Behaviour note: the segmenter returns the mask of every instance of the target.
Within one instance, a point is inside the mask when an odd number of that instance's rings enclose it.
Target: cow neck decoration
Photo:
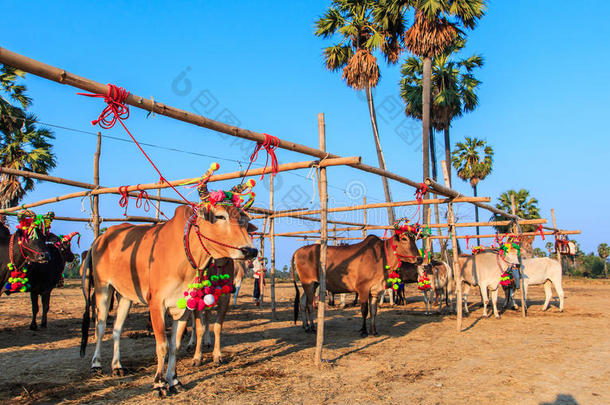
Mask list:
[[[58,249],[62,244],[69,244],[74,237],[78,235],[77,244],[80,245],[80,237],[81,237],[80,233],[75,231],[67,235],[60,235],[58,236],[60,240],[56,242],[55,241],[55,245]]]
[[[515,280],[513,274],[513,266],[510,266],[507,270],[502,273],[500,280],[500,284],[505,287],[513,288],[513,290],[516,286]]]
[[[29,280],[27,276],[27,269],[24,262],[22,268],[17,268],[14,263],[13,253],[14,249],[14,244],[15,234],[12,234],[9,240],[9,262],[7,266],[9,270],[9,277],[8,281],[5,286],[5,288],[9,293],[14,292],[25,292],[29,291],[30,287]],[[19,243],[21,249],[22,240],[18,240],[18,245]]]
[[[431,287],[431,283],[429,278],[425,270],[422,275],[418,277],[418,289],[421,291],[426,291],[430,289]]]
[[[177,308],[202,311],[210,309],[216,305],[221,296],[224,296],[232,292],[232,285],[230,275],[224,271],[226,265],[221,268],[212,259],[206,268],[198,270],[198,274],[194,282],[188,285],[188,290],[184,292],[184,296],[176,301]],[[211,276],[208,272],[213,273]]]
[[[486,247],[481,245],[477,246],[472,247],[472,254],[475,255],[479,253],[480,253],[486,249]]]
[[[398,273],[394,270],[389,273],[387,280],[386,278],[386,288],[391,288],[395,290],[399,290],[401,283],[402,285],[402,281]]]

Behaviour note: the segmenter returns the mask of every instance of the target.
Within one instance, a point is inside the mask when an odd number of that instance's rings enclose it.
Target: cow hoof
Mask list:
[[[169,388],[169,393],[173,395],[173,394],[177,394],[183,391],[184,390],[181,383],[180,382],[176,382],[178,383],[170,387]]]
[[[201,366],[202,362],[202,359],[200,358],[193,358],[191,362],[191,365],[195,367]]]
[[[214,357],[213,361],[216,366],[219,366],[225,363],[225,362],[221,356],[217,356],[219,357]]]
[[[360,331],[360,334],[361,338],[365,338],[368,337],[368,332],[366,331]]]
[[[40,327],[44,329],[48,328],[47,327],[46,321],[45,323],[41,323]]]
[[[500,319],[500,315],[495,315],[496,320],[497,319]]]
[[[371,335],[375,336],[379,336],[378,332],[376,331],[375,331],[371,333],[373,334]]]
[[[156,387],[154,388],[153,389],[153,396],[161,398],[169,396],[169,390],[165,387]]]
[[[36,324],[31,324],[29,328],[30,330],[34,331],[38,330],[38,328]]]
[[[122,368],[116,368],[112,370],[111,375],[111,376],[116,377],[121,377],[125,376],[125,370]]]
[[[100,367],[91,367],[90,372],[95,375],[101,375],[102,373],[102,368]]]

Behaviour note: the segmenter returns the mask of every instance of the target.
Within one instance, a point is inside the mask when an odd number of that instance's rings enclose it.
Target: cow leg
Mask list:
[[[40,327],[42,328],[46,328],[47,326],[47,317],[49,309],[50,303],[50,298],[51,292],[50,290],[41,294],[42,312],[41,322]]]
[[[239,283],[235,285],[235,290],[233,294],[233,305],[236,306],[240,288],[241,288],[241,280]]]
[[[305,311],[303,311],[305,315],[305,332],[312,332],[316,331],[313,319],[314,308],[313,307],[313,301],[314,299],[316,286],[313,284],[303,285],[305,301]]]
[[[561,283],[561,279],[557,280],[558,279],[553,279],[552,282],[556,292],[557,292],[559,299],[559,308],[560,312],[563,312],[564,308],[564,292]]]
[[[525,279],[524,282],[523,286],[524,290],[523,292],[524,302],[522,302],[523,307],[524,305],[525,310],[527,310],[527,297],[528,287],[529,287],[527,279]]]
[[[333,293],[331,292],[327,292],[329,298],[328,306],[331,307],[335,307],[335,298]]]
[[[469,315],[468,304],[468,298],[471,286],[467,284],[463,287],[465,287],[463,290],[463,300],[464,310],[465,314]]]
[[[107,284],[104,286],[95,286],[95,296],[97,312],[96,333],[96,345],[92,360],[91,370],[94,372],[101,372],[102,363],[101,362],[101,352],[103,337],[109,310],[110,300],[110,296],[114,293],[114,289],[111,285]]]
[[[224,319],[228,309],[229,298],[226,294],[225,296],[220,296],[217,311],[217,317],[216,322],[214,325],[214,339],[213,360],[216,365],[222,364],[221,341],[221,335]]]
[[[165,308],[161,302],[151,301],[149,307],[151,321],[156,343],[157,367],[154,379],[153,390],[157,391],[159,396],[167,395],[168,384],[167,380],[163,378],[163,371],[168,348],[165,332]],[[171,334],[174,334],[173,329]]]
[[[182,320],[172,320],[172,324],[170,340],[169,339],[168,361],[165,380],[169,383],[169,389],[170,393],[177,393],[181,384],[178,379],[176,369],[176,352],[178,331],[178,327],[182,324],[186,325],[187,321],[186,319]]]
[[[552,297],[552,288],[551,286],[552,284],[550,280],[546,280],[544,283],[545,299],[544,305],[543,306],[542,311],[546,311],[547,310],[550,303],[550,301]]]
[[[356,307],[358,305],[359,301],[359,295],[360,294],[356,293],[354,300],[352,303],[351,307]]]
[[[376,329],[376,317],[378,304],[380,300],[380,298],[377,294],[373,293],[371,296],[370,303],[370,308],[371,330],[371,334],[374,336],[378,336],[378,333]]]
[[[346,295],[347,294],[343,293],[341,294],[340,295],[340,306],[338,306],[342,309],[345,308],[346,304]]]
[[[500,317],[497,307],[497,301],[498,297],[499,289],[497,286],[496,289],[492,290],[491,295],[494,315],[498,320]]]
[[[125,320],[132,304],[132,301],[122,296],[119,296],[115,321],[114,321],[112,338],[113,340],[113,357],[111,365],[113,376],[124,376],[124,371],[120,361],[120,339]]]
[[[362,318],[362,326],[360,330],[361,337],[367,337],[368,335],[366,320],[368,315],[368,297],[363,300],[362,297],[365,297],[365,294],[360,294],[360,303]]]
[[[200,366],[203,361],[203,357],[202,342],[204,334],[204,330],[203,319],[204,313],[200,311],[194,311],[192,318],[192,329],[191,340],[195,341],[195,350],[192,359],[192,366]],[[205,331],[207,333],[207,322],[206,320]],[[205,313],[207,319],[207,310]],[[193,334],[195,336],[193,339]]]
[[[31,292],[30,294],[32,311],[32,320],[30,326],[30,330],[36,330],[38,329],[36,320],[39,309],[38,300],[38,294],[36,293]]]
[[[488,290],[487,286],[479,286],[480,290],[481,296],[483,303],[483,315],[484,317],[488,317],[487,308],[488,302],[489,304]]]

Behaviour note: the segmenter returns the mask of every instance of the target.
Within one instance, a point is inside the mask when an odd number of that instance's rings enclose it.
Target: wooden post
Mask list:
[[[100,234],[100,227],[99,204],[99,195],[93,195],[92,200],[92,214],[93,218],[94,238],[97,238]],[[97,132],[97,142],[96,151],[94,155],[94,185],[98,188],[100,184],[99,173],[99,165],[101,150],[101,132]]]
[[[157,205],[158,203],[157,208],[155,216],[156,219],[159,219],[160,217],[160,208],[161,200],[160,202],[161,194],[161,189],[157,189],[157,199],[158,197]]]
[[[271,250],[270,261],[270,273],[271,305],[271,310],[272,320],[276,320],[276,313],[275,290],[275,251],[274,220],[272,216],[269,220],[269,233]],[[274,179],[273,175],[269,175],[270,186],[269,209],[274,211]]]
[[[522,268],[522,259],[520,253],[518,256],[520,265],[518,270],[520,283],[520,295],[522,304],[521,308],[522,312],[522,317],[526,317],[526,310],[527,312],[526,306],[524,290],[524,280],[522,271],[521,266]],[[513,227],[513,232],[521,235],[522,231],[518,220],[515,220]],[[514,194],[511,194],[511,213],[516,216],[516,206],[515,201]]]
[[[461,333],[462,327],[462,309],[463,304],[462,299],[462,278],[461,269],[459,265],[458,250],[458,244],[456,234],[455,220],[453,207],[453,203],[449,202],[448,205],[448,222],[449,226],[448,231],[451,238],[453,269],[453,276],[455,280],[456,296],[457,327],[457,331]],[[441,162],[445,185],[449,188],[449,177],[446,163],[443,159]]]
[[[336,236],[337,228],[335,223],[333,226],[333,246],[336,246],[337,244],[337,234]]]
[[[556,249],[556,255],[562,270],[561,271],[562,275],[563,273],[562,257],[561,254],[560,249]],[[555,213],[554,209],[551,209],[551,211],[553,227],[557,229],[555,214]],[[557,237],[558,236],[554,237],[557,238]]]
[[[328,231],[327,226],[327,208],[328,203],[327,188],[327,179],[326,168],[320,166],[319,171],[319,190],[321,214],[320,260],[319,279],[319,292],[318,309],[317,332],[315,359],[315,364],[320,366],[322,362],[322,350],[324,338],[324,326],[326,299],[326,276]],[[318,117],[319,143],[319,148],[321,152],[325,152],[326,148],[325,127],[324,114],[319,112]]]
[[[367,230],[366,228],[368,224],[367,223],[367,210],[368,209],[364,208],[363,213],[363,222],[364,228],[362,231],[363,239],[366,238],[367,234]],[[367,196],[363,197],[363,206],[365,206],[366,208],[367,202]]]
[[[267,227],[268,218],[264,218],[263,223],[263,235],[261,235],[260,246],[261,246],[260,251],[260,257],[265,258],[265,239],[264,235],[266,231]],[[261,305],[263,304],[264,292],[264,284],[263,280],[264,276],[259,278],[260,301]],[[264,262],[260,264],[264,266]]]

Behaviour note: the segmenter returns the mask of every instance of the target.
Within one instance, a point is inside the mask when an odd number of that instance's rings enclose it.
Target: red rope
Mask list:
[[[271,160],[271,177],[275,176],[278,172],[278,163],[275,151],[279,146],[279,139],[271,135],[264,133],[265,138],[265,142],[258,142],[250,158],[250,163],[246,172],[247,173],[250,168],[252,163],[257,160],[259,151],[264,148],[267,153],[267,159],[263,170],[263,174],[261,174],[261,181],[264,177],[264,171],[267,167],[269,163],[269,160]]]
[[[469,249],[469,245],[470,235],[466,235],[466,246],[467,250]]]
[[[102,112],[97,120],[92,120],[92,125],[99,124],[102,128],[109,129],[113,127],[117,120],[122,126],[142,153],[146,158],[158,174],[160,182],[166,184],[174,190],[186,203],[195,209],[195,205],[188,200],[169,182],[165,179],[159,169],[151,159],[125,125],[123,120],[129,118],[129,107],[123,104],[130,93],[124,89],[108,83],[108,91],[106,95],[81,93],[76,94],[92,97],[104,98],[108,105]]]
[[[541,236],[542,240],[545,240],[545,236],[543,231],[543,227],[542,224],[539,224],[536,230],[537,231],[539,231]]]
[[[425,183],[420,183],[420,186],[416,189],[415,193],[416,199],[420,205],[423,204],[423,199],[429,188]]]
[[[140,208],[143,207],[145,212],[148,212],[150,209],[150,203],[148,195],[146,191],[140,189],[140,185],[138,183],[137,188],[139,192],[138,196],[136,198],[136,208]]]
[[[120,186],[118,190],[121,197],[119,201],[119,205],[121,208],[125,208],[124,214],[122,215],[127,216],[127,211],[129,200],[129,194],[127,190],[128,186]]]

